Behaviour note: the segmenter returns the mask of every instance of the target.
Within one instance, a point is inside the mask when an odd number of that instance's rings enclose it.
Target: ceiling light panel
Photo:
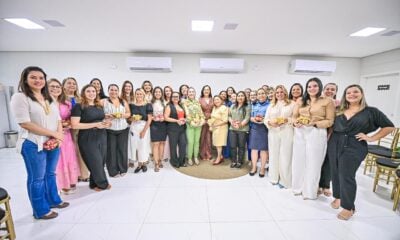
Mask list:
[[[5,18],[4,20],[14,24],[20,27],[27,29],[45,29],[44,27],[28,19],[24,18]]]
[[[213,31],[214,21],[210,21],[196,20],[192,20],[192,31]]]
[[[387,28],[378,28],[372,27],[368,27],[361,30],[351,34],[350,36],[353,37],[367,37],[377,33],[385,30]]]

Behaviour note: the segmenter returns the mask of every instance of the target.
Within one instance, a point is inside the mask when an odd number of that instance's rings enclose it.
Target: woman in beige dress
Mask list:
[[[213,100],[214,104],[214,107],[211,114],[211,118],[208,121],[208,123],[212,132],[212,144],[216,147],[217,151],[217,156],[212,165],[217,165],[223,162],[222,151],[222,146],[226,146],[227,142],[228,128],[228,117],[229,109],[224,105],[222,100],[220,96],[214,96]]]

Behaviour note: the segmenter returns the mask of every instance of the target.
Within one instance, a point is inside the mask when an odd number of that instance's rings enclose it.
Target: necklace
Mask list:
[[[49,115],[50,113],[50,105],[48,101],[49,100],[44,100],[46,101],[39,102],[39,103],[42,107],[43,108],[46,115]]]

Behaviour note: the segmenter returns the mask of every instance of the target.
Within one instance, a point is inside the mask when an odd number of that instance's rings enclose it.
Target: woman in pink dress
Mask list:
[[[211,160],[212,156],[211,150],[212,142],[212,134],[207,123],[202,126],[200,138],[200,159],[205,160]],[[199,101],[203,112],[205,116],[206,123],[209,118],[210,120],[212,110],[213,108],[213,103],[211,91],[211,87],[209,85],[205,85],[202,89],[201,91],[201,95]]]
[[[50,79],[48,82],[49,90],[51,95],[58,104],[63,127],[64,135],[64,140],[60,148],[60,155],[56,171],[56,177],[58,189],[65,194],[69,194],[74,193],[78,181],[78,177],[80,174],[80,170],[74,143],[72,137],[70,118],[72,106],[71,102],[67,101],[65,95],[62,90],[62,86],[60,82],[56,79]]]

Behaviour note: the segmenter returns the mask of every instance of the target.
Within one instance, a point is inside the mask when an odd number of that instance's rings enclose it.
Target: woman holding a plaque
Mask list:
[[[146,101],[146,93],[142,88],[138,88],[135,92],[135,102],[129,105],[130,109],[131,117],[130,116],[131,124],[129,134],[130,140],[130,144],[128,147],[128,158],[133,161],[139,161],[138,166],[135,168],[134,173],[137,173],[141,171],[146,172],[147,170],[146,162],[148,161],[149,155],[151,151],[150,142],[150,132],[149,128],[152,120],[153,111],[152,104]]]
[[[293,136],[292,116],[295,104],[294,102],[288,99],[288,93],[286,89],[283,85],[278,85],[275,90],[272,100],[266,114],[264,121],[269,130],[268,134],[269,152],[269,180],[273,185],[277,185],[282,188],[290,188],[292,184],[292,158]]]
[[[312,78],[307,81],[304,94],[301,100],[297,101],[293,114],[293,125],[295,128],[294,132],[293,145],[292,174],[292,189],[295,195],[302,195],[304,199],[316,199],[318,190],[321,170],[322,165],[325,157],[327,144],[327,130],[333,123],[335,115],[335,107],[331,98],[327,98],[322,96],[323,87],[320,79],[316,78]]]

